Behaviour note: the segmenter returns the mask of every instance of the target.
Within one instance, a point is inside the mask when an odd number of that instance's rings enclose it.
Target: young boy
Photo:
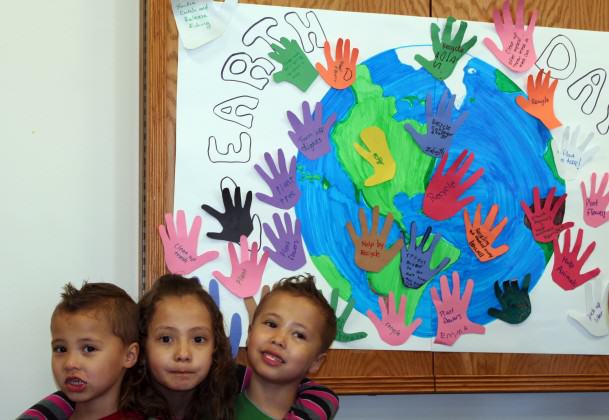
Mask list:
[[[18,418],[47,419],[62,418],[72,410],[71,402],[75,403],[71,420],[90,419],[117,420],[122,419],[139,419],[138,414],[118,411],[121,392],[121,385],[126,372],[136,363],[139,351],[137,322],[138,314],[137,305],[124,290],[112,284],[106,283],[84,283],[80,290],[68,283],[65,287],[61,302],[56,306],[51,319],[52,351],[52,368],[54,379],[61,392],[48,397],[24,413]]]
[[[303,394],[301,381],[309,374],[317,372],[326,357],[326,352],[333,341],[336,333],[336,318],[334,312],[321,293],[316,288],[314,278],[309,275],[283,279],[272,287],[272,291],[263,297],[253,315],[248,335],[247,346],[248,371],[236,404],[236,416],[237,420],[282,419],[288,413],[298,393]],[[326,393],[314,399],[315,392],[313,388],[308,406],[301,408],[312,411],[313,417],[333,417],[338,409],[338,400],[333,393]],[[297,418],[292,411],[288,417]]]

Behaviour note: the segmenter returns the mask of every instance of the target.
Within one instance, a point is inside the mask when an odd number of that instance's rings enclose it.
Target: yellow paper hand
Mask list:
[[[374,186],[390,180],[395,176],[396,168],[396,164],[388,147],[386,138],[384,132],[376,126],[372,126],[365,129],[359,134],[367,149],[363,148],[360,144],[354,142],[354,146],[358,154],[372,165],[374,172],[372,176],[365,180],[364,185],[368,187]]]

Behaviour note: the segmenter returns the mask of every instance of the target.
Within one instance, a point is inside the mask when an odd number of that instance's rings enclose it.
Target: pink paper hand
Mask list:
[[[251,254],[249,251],[247,237],[243,235],[240,239],[241,262],[238,259],[233,242],[228,242],[228,248],[232,269],[230,276],[226,276],[215,270],[213,274],[220,282],[225,287],[236,296],[240,298],[245,298],[254,296],[260,287],[262,278],[268,259],[268,254],[264,252],[258,262],[258,244],[253,241]]]
[[[436,220],[444,220],[450,218],[475,199],[473,196],[458,200],[461,195],[476,182],[484,174],[484,169],[480,168],[469,178],[461,183],[466,173],[474,160],[474,153],[470,154],[464,164],[459,169],[459,166],[467,154],[467,150],[461,151],[461,153],[445,174],[442,174],[448,158],[448,153],[444,153],[440,163],[427,187],[423,203],[423,212],[429,217]]]
[[[552,277],[555,283],[565,290],[572,290],[580,286],[590,280],[599,275],[601,270],[596,268],[581,275],[581,269],[589,257],[595,249],[596,243],[592,241],[578,260],[578,255],[582,245],[583,235],[583,230],[579,228],[573,250],[570,249],[570,229],[565,232],[563,243],[563,249],[561,252],[558,242],[558,238],[554,238],[553,242],[554,250],[554,262],[552,272]]]
[[[580,184],[584,206],[583,217],[586,224],[592,227],[598,227],[609,221],[609,213],[606,208],[609,206],[609,190],[605,195],[605,190],[609,180],[609,173],[604,173],[601,183],[597,191],[596,188],[596,173],[592,173],[591,178],[591,185],[590,196],[587,195],[586,187],[584,181]]]
[[[388,302],[381,296],[377,297],[382,317],[380,320],[375,313],[370,310],[367,311],[366,315],[371,320],[378,332],[381,339],[386,343],[393,346],[397,346],[405,343],[422,322],[420,318],[415,319],[410,325],[405,325],[405,315],[407,299],[405,295],[401,295],[399,309],[396,313],[395,297],[393,292],[389,292]]]
[[[462,297],[460,297],[460,281],[458,272],[454,271],[452,274],[453,285],[452,294],[449,288],[447,276],[441,275],[440,282],[442,300],[438,295],[436,287],[432,287],[431,291],[432,299],[437,312],[437,331],[434,343],[452,346],[463,334],[485,334],[485,326],[471,322],[467,315],[467,311],[470,301],[474,285],[472,278],[468,280]]]
[[[551,188],[542,207],[540,199],[538,187],[534,187],[533,191],[534,199],[533,209],[532,211],[525,201],[521,201],[521,206],[525,214],[529,221],[531,231],[535,240],[542,243],[548,243],[557,238],[561,231],[569,228],[573,226],[573,222],[561,223],[555,220],[557,213],[563,205],[567,196],[566,194],[554,201],[555,186]]]
[[[208,262],[218,257],[219,253],[216,251],[210,251],[197,255],[197,249],[201,224],[201,216],[195,216],[190,232],[187,229],[184,210],[178,210],[177,215],[177,232],[174,224],[172,212],[165,214],[165,221],[166,225],[159,225],[159,232],[163,245],[166,266],[171,273],[183,275],[189,274]]]
[[[510,0],[505,0],[503,7],[503,17],[498,9],[493,10],[493,19],[496,31],[500,38],[504,50],[500,50],[494,42],[489,38],[485,38],[483,42],[486,47],[491,51],[500,62],[510,69],[516,72],[524,72],[530,69],[534,64],[537,58],[534,46],[533,32],[538,14],[536,10],[532,12],[530,21],[528,26],[525,31],[524,24],[524,0],[518,0],[516,15],[516,24],[513,23],[510,8]]]

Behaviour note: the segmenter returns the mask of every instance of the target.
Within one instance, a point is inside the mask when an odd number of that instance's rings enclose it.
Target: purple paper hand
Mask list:
[[[268,260],[268,254],[264,253],[258,262],[258,244],[253,241],[251,254],[249,251],[247,237],[242,234],[240,241],[241,261],[238,259],[233,242],[228,242],[228,250],[232,268],[230,276],[226,276],[218,271],[213,271],[214,277],[227,289],[237,297],[244,298],[253,296],[259,289],[266,264]]]
[[[195,216],[190,232],[187,229],[184,210],[178,210],[177,215],[177,232],[175,227],[172,213],[165,214],[165,221],[166,225],[159,225],[159,232],[163,245],[166,265],[170,273],[184,275],[189,274],[208,262],[218,257],[219,253],[215,251],[204,252],[198,256],[197,249],[201,224],[201,216]]]
[[[431,92],[427,94],[426,103],[426,112],[427,134],[423,135],[418,133],[413,127],[407,124],[404,127],[413,138],[423,152],[433,157],[440,158],[450,147],[454,135],[467,117],[467,112],[463,112],[455,121],[452,121],[452,111],[456,95],[450,95],[446,89],[440,100],[436,114],[433,114],[433,101]]]
[[[586,224],[592,227],[598,227],[609,221],[609,212],[606,210],[609,205],[609,190],[605,195],[605,191],[609,180],[609,173],[605,172],[598,190],[596,190],[596,173],[592,173],[591,178],[591,185],[590,196],[587,195],[585,182],[580,184],[584,206],[583,218]]]
[[[290,111],[286,112],[293,131],[288,132],[289,136],[296,147],[310,160],[314,160],[326,154],[330,151],[329,136],[331,127],[334,123],[336,116],[333,114],[327,118],[326,122],[322,123],[322,116],[323,110],[321,102],[316,103],[314,114],[311,116],[309,103],[305,101],[302,103],[303,119],[302,123],[295,114]]]
[[[430,246],[424,250],[432,230],[431,226],[427,228],[418,247],[416,244],[417,228],[416,223],[412,220],[410,228],[410,244],[408,248],[402,247],[401,254],[400,270],[403,283],[407,288],[417,289],[434,277],[448,265],[450,258],[446,257],[432,270],[430,266],[432,257],[435,249],[441,239],[441,234],[435,234]]]
[[[256,163],[254,167],[257,172],[270,188],[272,196],[260,193],[256,193],[256,198],[265,203],[275,207],[287,210],[293,207],[297,203],[301,193],[296,182],[296,158],[292,157],[289,170],[287,169],[283,149],[278,149],[277,167],[274,162],[269,152],[265,153],[264,156],[271,174],[270,176]]]
[[[293,228],[290,215],[287,211],[284,215],[285,227],[282,223],[280,216],[276,212],[273,216],[273,219],[277,233],[276,235],[269,224],[264,223],[263,228],[266,235],[272,244],[275,250],[265,246],[264,250],[274,262],[280,266],[289,270],[296,270],[302,267],[306,262],[301,234],[301,227],[300,222],[297,218]]]
[[[458,200],[461,195],[476,182],[484,174],[484,169],[480,168],[469,178],[461,183],[474,159],[474,153],[470,154],[464,164],[459,168],[468,152],[465,149],[458,157],[445,174],[442,174],[448,158],[448,153],[444,154],[439,165],[431,179],[427,187],[423,203],[423,212],[429,217],[435,220],[444,220],[450,218],[475,199],[473,196]]]
[[[389,292],[388,302],[381,296],[377,297],[382,317],[380,320],[375,313],[370,310],[367,311],[366,315],[371,320],[378,332],[381,339],[386,343],[393,346],[397,346],[405,343],[422,322],[421,318],[417,318],[409,325],[405,325],[405,315],[407,299],[405,295],[401,295],[399,310],[396,312],[395,298],[393,292]]]
[[[437,290],[434,286],[431,289],[432,300],[437,312],[437,331],[434,343],[452,346],[463,334],[483,334],[485,331],[485,326],[471,322],[467,315],[467,311],[473,290],[474,282],[472,279],[468,279],[462,298],[460,295],[460,281],[458,272],[454,271],[452,274],[453,285],[452,294],[449,288],[447,276],[442,275],[440,279],[440,284],[442,299],[438,296]]]

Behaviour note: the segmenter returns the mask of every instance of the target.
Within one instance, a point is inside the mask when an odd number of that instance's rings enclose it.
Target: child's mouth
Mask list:
[[[76,393],[84,391],[88,383],[79,378],[75,377],[69,377],[65,380],[65,384],[68,390],[68,391],[73,392],[77,392]]]
[[[285,362],[281,357],[273,353],[263,351],[262,354],[262,358],[265,363],[271,366],[278,366],[284,364]]]

